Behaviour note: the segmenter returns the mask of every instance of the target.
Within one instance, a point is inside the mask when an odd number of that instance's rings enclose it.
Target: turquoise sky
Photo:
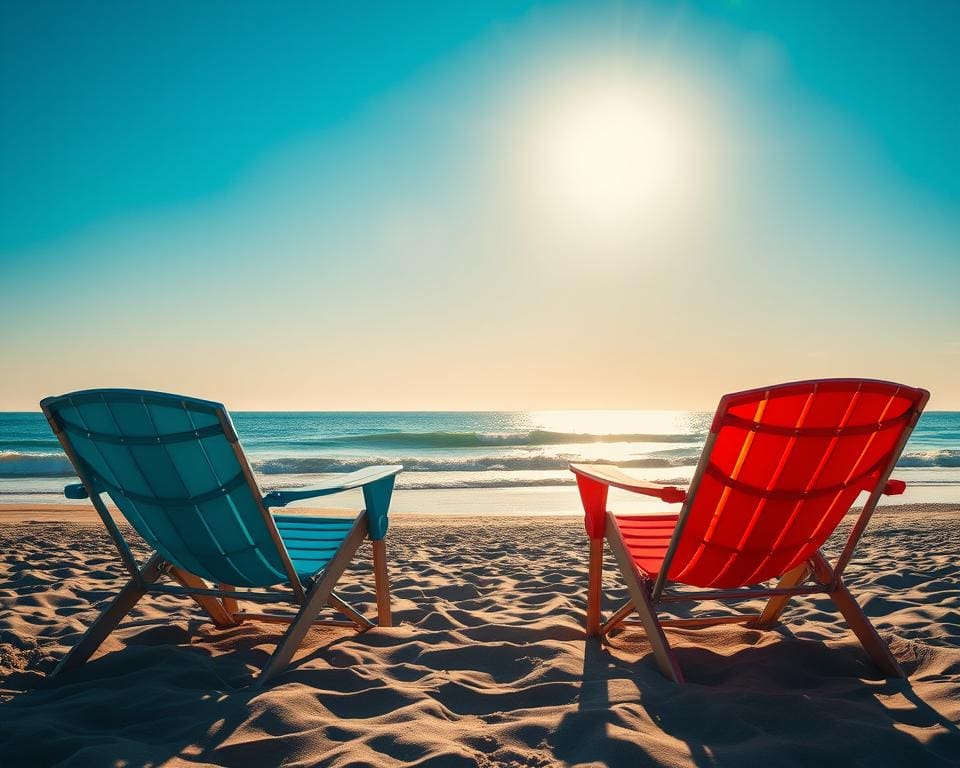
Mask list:
[[[96,384],[169,389],[220,399],[237,408],[604,408],[711,407],[723,391],[792,378],[851,374],[893,378],[932,389],[935,407],[960,408],[960,71],[960,5],[946,2],[742,2],[688,3],[106,3],[0,3],[0,341],[0,408],[29,409],[44,395]]]

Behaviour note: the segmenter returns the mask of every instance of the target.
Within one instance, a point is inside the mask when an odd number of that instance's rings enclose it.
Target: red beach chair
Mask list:
[[[637,611],[661,670],[670,680],[683,682],[681,670],[664,633],[664,627],[690,627],[742,622],[756,628],[771,628],[793,595],[828,594],[872,659],[889,676],[904,677],[903,671],[844,584],[842,575],[881,495],[902,494],[906,484],[889,477],[930,395],[927,391],[879,380],[834,379],[798,382],[726,395],[721,399],[688,490],[639,481],[610,466],[574,464],[590,542],[587,635],[603,637]],[[656,612],[661,605],[686,601],[736,601],[758,597],[770,598],[761,614],[661,620]],[[603,539],[607,540],[628,588],[630,600],[602,624],[600,610]],[[678,513],[627,517],[607,511],[607,496],[610,486],[683,505]],[[870,492],[838,558],[831,565],[820,550],[862,491]],[[776,586],[764,585],[777,578]]]

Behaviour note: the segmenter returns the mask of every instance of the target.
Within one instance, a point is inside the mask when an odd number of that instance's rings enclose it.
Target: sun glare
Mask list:
[[[535,212],[563,231],[608,240],[626,240],[663,231],[693,213],[695,201],[704,186],[708,163],[702,117],[683,88],[621,67],[605,67],[583,74],[561,77],[540,91],[544,94],[528,103],[522,130],[521,186]]]

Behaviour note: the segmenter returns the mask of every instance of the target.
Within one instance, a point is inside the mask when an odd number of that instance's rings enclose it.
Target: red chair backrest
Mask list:
[[[728,588],[755,584],[782,575],[811,556],[828,539],[862,490],[873,491],[888,475],[929,396],[926,391],[887,382],[855,379],[835,379],[792,383],[728,395],[721,399],[690,493],[686,521],[667,577],[694,586]]]

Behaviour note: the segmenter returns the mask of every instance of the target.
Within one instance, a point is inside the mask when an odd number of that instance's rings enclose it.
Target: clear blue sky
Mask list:
[[[960,102],[960,4],[945,2],[741,2],[687,3],[72,3],[3,2],[0,7],[0,351],[7,384],[0,386],[0,408],[30,408],[45,394],[99,384],[169,388],[223,399],[237,407],[709,407],[724,389],[815,375],[875,375],[930,386],[940,407],[960,407]],[[635,124],[647,143],[635,153],[615,126]],[[635,179],[664,156],[674,157],[643,186]],[[593,374],[583,377],[581,353]]]

